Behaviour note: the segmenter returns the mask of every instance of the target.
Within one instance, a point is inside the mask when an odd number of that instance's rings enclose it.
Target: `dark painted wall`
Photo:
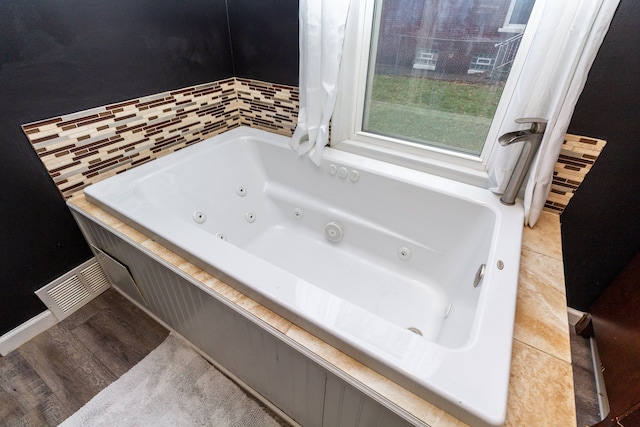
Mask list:
[[[298,48],[299,44],[298,13],[298,0],[230,0],[228,4],[230,29],[235,70],[235,76],[240,77],[298,86]]]
[[[0,7],[0,336],[46,309],[33,292],[88,259],[91,254],[56,188],[20,129],[21,124],[146,95],[235,76],[293,85],[298,83],[298,0],[85,0],[5,0]]]
[[[607,144],[592,170],[578,190],[561,217],[566,286],[569,306],[582,310],[588,310],[595,300],[640,249],[640,53],[640,34],[637,29],[640,18],[640,3],[635,0],[622,0],[591,71],[585,88],[580,98],[569,128],[570,133],[595,137],[607,140]]]
[[[225,0],[86,0],[5,0],[0,7],[0,311],[0,335],[46,309],[33,292],[89,258],[91,254],[70,215],[58,191],[20,129],[21,124],[119,101],[228,77],[233,73]]]

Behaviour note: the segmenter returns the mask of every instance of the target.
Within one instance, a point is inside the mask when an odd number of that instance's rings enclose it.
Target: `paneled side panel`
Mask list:
[[[334,427],[406,427],[424,424],[416,420],[412,423],[402,418],[334,375],[328,372],[326,382],[323,425]]]
[[[323,420],[324,400],[326,392],[325,385],[327,373],[325,369],[321,369],[314,363],[309,363],[305,357],[300,357],[299,353],[287,347],[281,343],[280,350],[288,350],[292,356],[290,362],[285,361],[280,364],[280,369],[277,375],[287,383],[281,386],[283,390],[290,390],[295,392],[289,398],[293,404],[297,411],[304,411],[310,418]],[[322,394],[317,393],[320,389],[313,386],[320,381],[323,383]],[[286,376],[281,375],[286,370],[290,371],[290,375]],[[316,413],[317,409],[321,412]]]
[[[73,213],[90,243],[106,252],[112,257],[128,267],[147,300],[150,311],[259,393],[303,426],[322,426],[325,373],[323,368],[271,334],[253,321],[232,309],[192,283],[100,226],[75,213]]]
[[[290,402],[293,411],[290,415],[295,419],[305,419],[312,420],[311,426],[321,426],[324,395],[324,387],[326,372],[318,365],[285,343],[280,340],[274,339],[269,335],[252,333],[251,337],[255,343],[254,348],[263,348],[266,362],[263,367],[262,372],[264,382],[270,389],[275,403],[282,402]]]
[[[150,311],[295,420],[305,426],[377,426],[403,427],[423,424],[414,419],[407,420],[362,391],[350,384],[346,378],[341,378],[298,350],[261,321],[222,301],[146,253],[78,213],[73,213],[90,243],[128,267],[137,285],[145,297]]]

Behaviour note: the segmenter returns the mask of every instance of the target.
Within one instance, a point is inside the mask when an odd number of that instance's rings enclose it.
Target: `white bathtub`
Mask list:
[[[505,207],[489,191],[328,148],[320,168],[288,148],[288,138],[249,128],[238,128],[86,188],[87,198],[258,301],[379,372],[463,420],[474,425],[501,425],[505,419],[523,217],[521,206]],[[485,265],[483,277],[477,278],[480,266]]]

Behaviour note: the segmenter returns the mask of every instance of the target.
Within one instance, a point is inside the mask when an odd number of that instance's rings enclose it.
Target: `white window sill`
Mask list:
[[[498,28],[498,32],[519,33],[523,33],[525,29],[526,25],[509,25],[502,27]]]
[[[364,142],[352,140],[344,140],[336,144],[332,144],[331,148],[341,151],[359,155],[426,173],[461,182],[482,188],[490,188],[494,186],[486,171],[453,164],[451,162],[441,161],[423,156],[386,147],[379,146]]]

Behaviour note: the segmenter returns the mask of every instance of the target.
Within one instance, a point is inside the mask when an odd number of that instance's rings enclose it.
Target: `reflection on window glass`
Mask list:
[[[382,0],[377,5],[380,9],[369,72],[363,130],[369,132],[476,155],[480,154],[522,36],[521,32],[504,32],[505,21],[526,25],[534,0]]]
[[[508,22],[511,24],[526,25],[527,22],[534,4],[534,0],[513,0],[512,12],[508,18]]]

